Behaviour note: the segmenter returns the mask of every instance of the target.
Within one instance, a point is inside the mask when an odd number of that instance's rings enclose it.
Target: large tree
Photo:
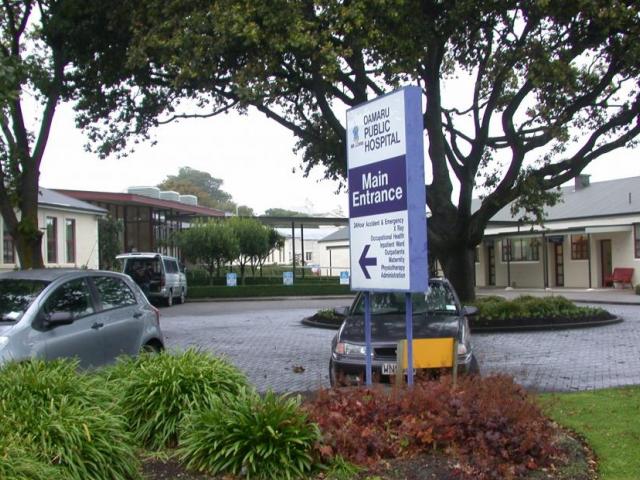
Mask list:
[[[548,192],[580,173],[591,161],[618,148],[632,145],[640,130],[640,42],[640,7],[636,1],[580,0],[576,2],[472,0],[379,0],[325,1],[186,0],[148,0],[132,10],[134,28],[129,63],[148,70],[147,80],[161,89],[152,90],[148,102],[169,115],[141,126],[122,115],[119,119],[126,131],[147,134],[144,127],[186,116],[210,116],[234,108],[253,107],[292,131],[297,137],[306,173],[315,166],[323,166],[328,178],[344,179],[346,172],[344,110],[405,84],[419,84],[424,94],[424,122],[430,173],[426,202],[432,214],[428,230],[430,253],[438,258],[463,299],[473,298],[473,254],[491,217],[512,201],[540,218],[542,205],[556,198]],[[175,108],[175,99],[188,97],[201,109],[186,111]],[[94,136],[116,145],[123,137],[114,129]],[[473,194],[481,194],[481,203],[472,208]],[[98,118],[106,112],[94,108],[89,117]]]
[[[67,63],[64,40],[56,33],[55,21],[57,2],[18,1],[3,1],[0,7],[0,205],[5,226],[15,241],[20,264],[23,268],[43,266],[41,247],[42,233],[39,228],[37,216],[39,169],[56,107],[62,96],[65,88],[65,70]],[[32,121],[28,114],[29,106],[24,103],[31,99],[34,94],[41,107],[41,119],[31,131]],[[31,41],[26,40],[31,35]]]
[[[124,24],[112,22],[112,28],[104,29],[106,18],[113,15],[108,2],[89,0],[3,0],[0,4],[0,208],[5,226],[14,240],[21,268],[44,267],[41,244],[43,234],[38,224],[39,174],[56,109],[61,101],[76,99],[83,80],[82,63],[99,64],[108,57],[117,58],[120,64],[124,56],[118,36],[124,38],[128,31]]]

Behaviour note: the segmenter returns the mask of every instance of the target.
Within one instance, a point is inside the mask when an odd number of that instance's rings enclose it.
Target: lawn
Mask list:
[[[640,387],[630,387],[565,394],[549,394],[541,395],[542,403],[547,414],[560,424],[583,436],[595,453],[598,463],[598,472],[602,480],[640,479]]]

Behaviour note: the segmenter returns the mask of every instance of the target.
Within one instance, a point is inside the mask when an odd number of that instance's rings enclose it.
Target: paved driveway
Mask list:
[[[261,391],[270,389],[280,392],[309,390],[328,386],[328,366],[331,339],[335,331],[302,326],[299,319],[313,314],[319,309],[347,305],[351,302],[344,299],[306,299],[296,300],[194,303],[162,309],[161,325],[170,349],[183,349],[193,345],[226,356],[246,373],[253,384]],[[635,384],[640,384],[640,306],[602,306],[625,319],[623,323],[604,327],[543,332],[474,335],[474,343],[483,373],[504,373],[514,376],[518,382],[529,388],[540,390],[581,390]]]

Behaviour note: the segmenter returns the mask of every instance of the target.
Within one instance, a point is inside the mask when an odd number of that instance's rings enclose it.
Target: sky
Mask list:
[[[102,160],[84,149],[85,139],[83,133],[75,128],[72,108],[64,103],[58,108],[41,168],[40,186],[51,188],[123,192],[130,186],[144,186],[157,185],[169,175],[176,175],[180,167],[187,166],[206,172],[224,181],[222,189],[230,193],[237,204],[250,206],[257,215],[269,208],[283,208],[318,214],[337,213],[341,210],[344,216],[348,215],[347,192],[336,193],[339,183],[323,179],[323,171],[317,167],[306,179],[299,168],[301,158],[292,152],[296,140],[288,130],[256,111],[250,111],[248,115],[231,113],[208,119],[191,119],[159,127],[153,134],[158,143],[153,146],[149,143],[139,144],[134,153],[125,158]],[[593,182],[640,175],[640,150],[621,149],[591,163],[583,173],[590,174]]]
[[[158,143],[152,146],[150,142],[138,145],[134,153],[124,158],[102,160],[84,149],[85,139],[82,132],[75,128],[72,108],[68,105],[61,105],[56,113],[50,137],[42,163],[40,185],[47,188],[54,188],[122,192],[130,186],[155,186],[168,176],[177,174],[180,167],[186,166],[203,171],[223,180],[222,189],[231,194],[237,204],[250,206],[258,214],[269,208],[284,208],[312,213],[335,213],[340,207],[345,217],[348,211],[346,192],[336,193],[339,183],[323,179],[323,170],[315,169],[307,179],[299,169],[300,159],[292,152],[296,140],[288,130],[256,111],[243,115],[232,113],[209,119],[191,119],[159,127],[152,133]]]

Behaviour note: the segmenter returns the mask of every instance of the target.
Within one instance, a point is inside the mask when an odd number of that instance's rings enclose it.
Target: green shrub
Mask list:
[[[637,284],[635,287],[635,291],[636,295],[640,295],[640,284]]]
[[[163,353],[154,355],[143,355],[135,359],[122,359],[108,371],[102,374],[114,388],[120,390],[120,406],[127,419],[137,441],[141,444],[152,449],[177,446],[180,434],[180,424],[183,417],[191,411],[207,407],[217,396],[227,393],[235,394],[248,385],[245,375],[227,360],[215,357],[207,353],[190,349],[178,354]]]
[[[537,297],[524,295],[508,301],[500,297],[485,297],[477,299],[475,303],[479,310],[479,321],[487,321],[525,319],[540,319],[553,320],[558,318],[565,319],[606,315],[606,311],[600,308],[584,307],[579,307],[563,296]]]
[[[226,473],[260,479],[289,479],[301,477],[313,468],[312,448],[320,437],[317,425],[308,421],[307,414],[299,408],[300,398],[278,396],[269,392],[262,398],[255,392],[244,391],[235,398],[218,399],[207,409],[194,412],[187,420],[180,450],[181,458],[188,468],[213,474]]]
[[[50,464],[38,458],[22,446],[22,441],[17,437],[8,437],[4,436],[0,441],[0,479],[7,480],[64,480],[63,470]]]
[[[344,319],[344,315],[340,315],[333,309],[320,309],[315,315],[317,318],[329,321],[341,321]]]
[[[33,478],[39,478],[37,474],[50,471],[37,463],[56,465],[64,479],[128,479],[139,478],[138,469],[139,465],[124,418],[114,412],[109,392],[97,377],[77,373],[77,361],[61,360],[50,362],[34,361],[5,365],[0,371],[0,437],[13,437],[19,443],[18,447],[33,455],[33,462],[21,462],[19,454],[16,460],[17,464],[4,467],[8,469],[24,469],[33,471]]]
[[[189,269],[187,272],[187,280],[190,287],[215,285],[213,286],[226,286],[226,271],[221,271],[221,276],[210,279],[206,271],[199,269]],[[290,267],[276,272],[265,273],[263,276],[252,276],[249,269],[245,278],[245,285],[249,286],[256,285],[283,285],[282,271],[292,271]],[[310,284],[319,285],[328,284],[339,285],[340,278],[336,276],[318,276],[312,275],[307,271],[303,278],[300,269],[296,269],[296,273],[295,284]],[[240,276],[239,271],[237,272],[238,284],[240,283]]]

